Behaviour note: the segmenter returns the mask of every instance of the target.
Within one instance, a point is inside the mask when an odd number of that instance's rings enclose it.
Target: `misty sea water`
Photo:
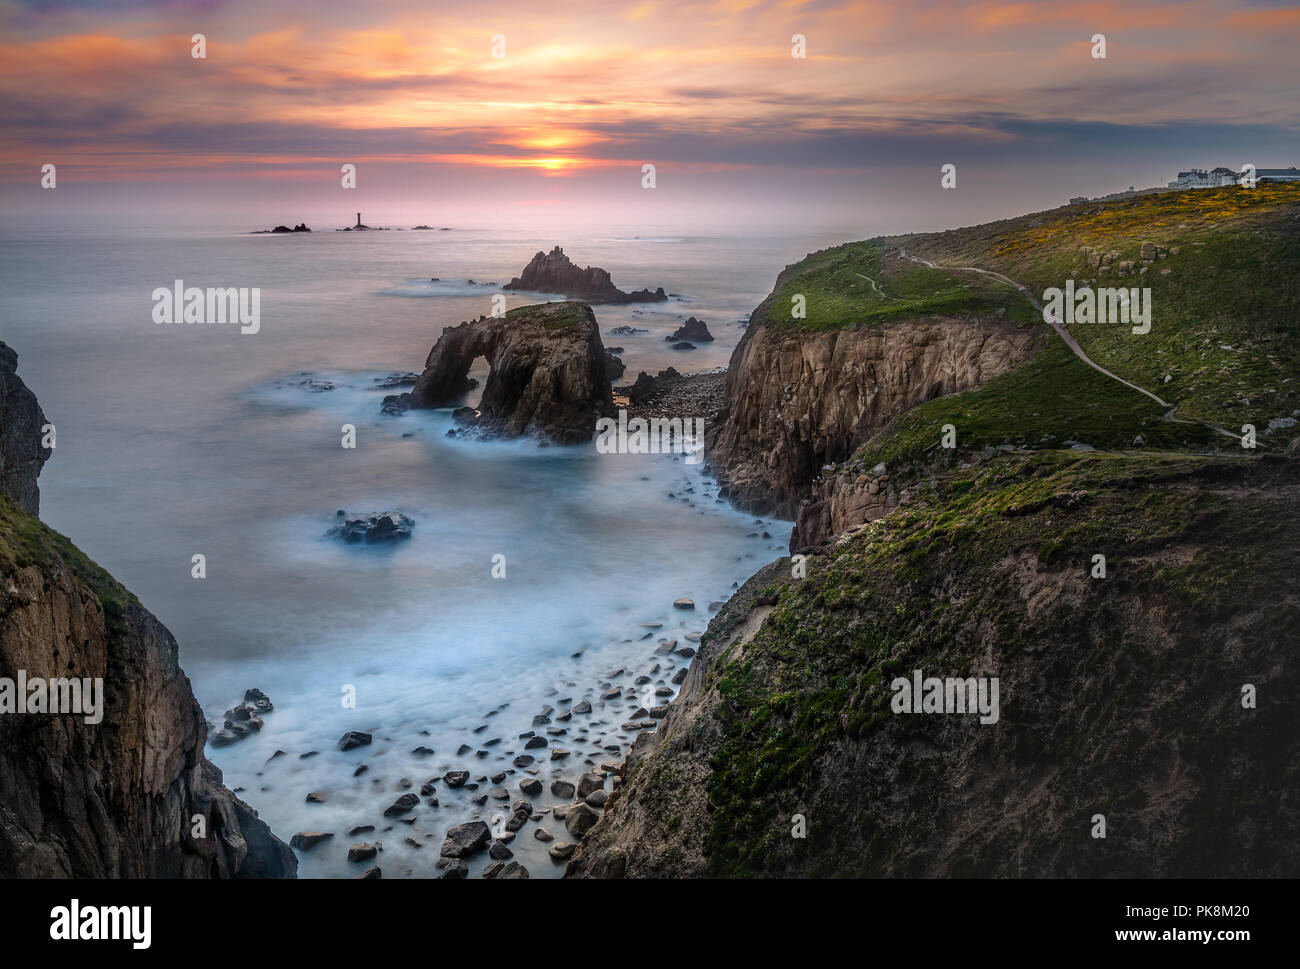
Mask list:
[[[657,641],[703,631],[706,608],[786,549],[790,524],[744,514],[718,500],[708,472],[673,455],[601,455],[592,447],[449,439],[450,410],[381,415],[378,377],[419,369],[442,328],[491,311],[491,297],[538,252],[559,244],[580,265],[602,265],[622,289],[661,286],[678,296],[667,303],[594,307],[606,346],[623,346],[627,381],[671,365],[685,373],[725,366],[749,311],[766,295],[781,267],[835,240],[773,235],[707,236],[669,231],[511,228],[251,236],[230,226],[202,230],[13,231],[0,238],[0,337],[19,353],[19,372],[57,428],[57,447],[41,478],[41,516],[132,590],[178,637],[182,665],[214,729],[249,686],[263,689],[276,705],[259,734],[207,754],[282,838],[301,830],[335,831],[335,840],[300,856],[302,876],[346,876],[361,870],[345,860],[353,824],[393,825],[381,812],[403,789],[462,766],[477,778],[509,767],[541,707],[591,697],[596,725],[579,736],[577,716],[549,741],[572,750],[568,759],[536,762],[539,779],[576,778],[597,750],[628,744],[618,729],[639,703],[598,707],[599,684],[622,667],[621,686],[657,662],[660,682],[686,659],[652,655]],[[500,812],[502,804],[474,805],[475,790],[439,788],[440,806],[415,808],[416,822],[363,836],[382,841],[384,876],[431,876],[446,826]],[[261,327],[254,335],[229,325],[155,325],[150,293],[179,279],[187,286],[260,287]],[[351,514],[399,509],[416,520],[412,539],[394,546],[347,545],[325,535],[340,508]],[[512,847],[535,878],[561,873],[528,825]],[[664,338],[690,314],[705,319],[716,340],[691,351],[674,350]],[[348,730],[375,731],[373,746],[343,753],[336,742]],[[340,447],[343,424],[356,426],[356,449]],[[549,298],[509,292],[509,308]],[[195,554],[205,555],[207,577],[190,576]],[[672,609],[680,595],[695,599],[694,613]],[[616,325],[644,328],[644,334],[607,335]],[[504,556],[505,578],[491,575],[497,555]],[[523,772],[504,782],[514,799]],[[560,839],[563,823],[542,820]]]

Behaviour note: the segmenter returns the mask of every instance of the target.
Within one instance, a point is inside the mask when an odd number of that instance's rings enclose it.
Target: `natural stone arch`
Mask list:
[[[591,439],[597,418],[612,413],[612,399],[604,349],[594,315],[587,303],[557,302],[517,308],[501,317],[485,318],[446,328],[427,358],[425,370],[410,393],[411,406],[428,408],[449,406],[459,401],[473,385],[468,373],[476,358],[485,357],[490,369],[475,416],[464,418],[484,431],[505,437],[537,432],[561,443],[580,443]]]

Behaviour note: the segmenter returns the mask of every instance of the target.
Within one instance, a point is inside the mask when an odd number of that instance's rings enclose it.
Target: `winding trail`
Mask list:
[[[883,298],[898,301],[902,301],[901,298],[891,297],[884,293],[882,289],[878,285],[874,279],[863,274],[854,272],[854,274],[868,281],[876,293]]]
[[[1176,407],[1153,393],[1119,376],[1098,364],[1089,357],[1065,327],[1063,321],[1057,316],[1048,317],[1044,314],[1044,318],[1076,356],[1081,361],[1098,372],[1151,399],[1168,410],[1162,415],[1162,419],[1172,422],[1206,427],[1238,441],[1242,440],[1242,436],[1219,426],[1203,421],[1173,417]],[[940,266],[927,259],[907,254],[901,247],[898,251],[901,257],[936,269],[970,271],[986,275],[1004,282],[1019,290],[1041,314],[1044,308],[1040,302],[1026,286],[998,272],[971,266]]]

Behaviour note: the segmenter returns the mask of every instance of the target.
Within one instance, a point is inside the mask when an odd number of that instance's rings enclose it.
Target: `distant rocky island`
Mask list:
[[[647,289],[625,292],[615,287],[608,271],[597,267],[580,268],[565,255],[561,247],[557,246],[549,253],[537,252],[521,275],[511,280],[503,289],[510,290],[561,294],[568,298],[599,304],[665,301],[669,298],[660,286],[653,292]]]
[[[300,233],[309,233],[312,231],[305,223],[301,223],[291,228],[284,225],[278,225],[269,230],[255,230],[250,234],[277,234]]]

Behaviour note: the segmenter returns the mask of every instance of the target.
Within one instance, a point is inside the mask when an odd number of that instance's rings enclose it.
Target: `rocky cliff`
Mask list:
[[[560,443],[581,443],[591,439],[597,419],[613,409],[607,358],[592,309],[583,302],[557,302],[520,307],[500,317],[484,318],[445,329],[427,357],[425,368],[408,397],[411,407],[440,407],[456,403],[471,386],[467,374],[475,359],[483,356],[491,367],[476,412],[457,415],[484,433],[504,437],[537,434]]]
[[[207,726],[178,661],[178,645],[164,626],[121,586],[61,536],[34,518],[35,474],[40,468],[26,433],[45,421],[34,399],[12,373],[12,351],[4,347],[7,362],[0,456],[7,475],[0,501],[0,702],[8,712],[0,714],[0,877],[294,877],[297,864],[293,853],[271,833],[253,810],[224,787],[220,771],[203,757]],[[14,712],[19,678],[102,678],[102,709],[89,717],[72,713]]]
[[[880,272],[883,254],[867,242],[815,254],[781,273],[773,294],[757,308],[728,365],[725,405],[707,431],[706,456],[736,504],[751,510],[794,518],[801,501],[825,465],[845,460],[891,420],[928,400],[972,388],[1022,362],[1035,346],[1036,330],[1021,319],[1011,319],[1003,299],[971,300],[969,306],[927,306],[919,301],[907,316],[888,304],[886,314],[848,300],[837,300],[818,316],[818,303],[810,304],[815,316],[791,319],[789,295],[808,295],[832,285],[823,275],[846,259],[861,258],[892,287],[914,268],[893,258]],[[871,281],[851,274],[847,285],[871,295]]]
[[[43,445],[43,428],[47,422],[35,397],[17,374],[17,353],[0,341],[0,490],[11,496],[20,508],[32,515],[39,514],[39,492],[37,480],[44,462],[48,460],[52,452]]]
[[[741,499],[799,511],[791,547],[802,554],[764,568],[712,619],[680,693],[657,732],[641,737],[624,767],[626,779],[570,863],[569,876],[669,876],[1294,877],[1300,870],[1300,818],[1290,802],[1300,775],[1300,668],[1290,644],[1300,613],[1300,387],[1300,185],[1250,193],[1231,189],[1158,195],[1062,209],[967,229],[858,243],[816,254],[785,273],[756,316],[761,330],[737,350],[711,459]],[[1009,347],[967,391],[906,393],[925,365],[877,368],[896,407],[871,410],[827,375],[855,368],[857,358],[805,366],[802,348],[867,325],[906,333],[924,320],[950,330],[960,318]],[[1139,337],[1126,325],[1075,325],[1070,343],[1045,329],[1023,293],[1106,280],[1098,250],[1151,290],[1152,327]],[[918,670],[924,678],[999,685],[1000,715],[991,723],[941,701],[916,712],[897,703]],[[858,448],[815,445],[860,433],[842,411],[876,424]],[[789,376],[821,383],[818,395],[765,373],[785,366]],[[1256,428],[1253,448],[1225,429]],[[854,354],[878,363],[868,343],[856,343]],[[1026,287],[1016,287],[964,266],[1002,274]],[[776,446],[796,464],[762,458]],[[1021,345],[1021,324],[1044,337]]]
[[[512,279],[503,289],[558,294],[592,303],[620,303],[662,301],[668,298],[661,286],[653,292],[645,289],[627,293],[616,288],[607,270],[596,267],[578,268],[557,245],[550,253],[537,252],[521,275]]]
[[[821,876],[1132,877],[1294,876],[1300,869],[1300,821],[1290,803],[1300,778],[1300,665],[1286,632],[1300,620],[1300,525],[1293,511],[1300,496],[1298,462],[1123,457],[1060,452],[1001,456],[950,478],[807,560],[804,579],[783,559],[757,574],[711,622],[680,694],[653,738],[647,735],[625,764],[626,780],[569,865],[571,877]],[[999,720],[985,725],[977,715],[895,713],[893,681],[923,676],[999,679]],[[1093,578],[1093,553],[1107,555],[1108,577]]]
[[[749,509],[794,518],[800,501],[825,465],[847,459],[890,420],[928,400],[970,388],[1012,367],[1027,355],[1035,337],[1034,331],[996,320],[957,317],[901,322],[881,327],[803,332],[752,323],[730,359],[724,408],[707,434],[706,454],[734,502]]]

